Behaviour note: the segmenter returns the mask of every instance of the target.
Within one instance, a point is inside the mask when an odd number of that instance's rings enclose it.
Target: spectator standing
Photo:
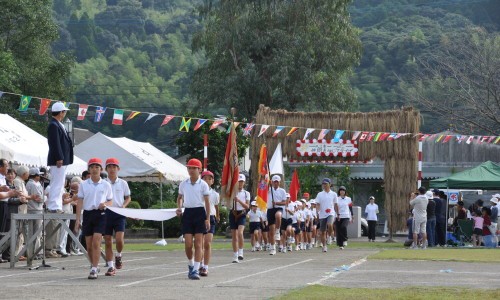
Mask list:
[[[498,247],[498,238],[497,234],[498,226],[498,200],[496,197],[492,197],[490,200],[491,207],[490,205],[491,217],[490,215],[491,223],[489,230],[490,229],[492,237],[492,243],[496,246],[494,247]]]
[[[339,186],[337,201],[338,211],[336,224],[337,240],[337,244],[340,249],[344,249],[347,245],[348,238],[347,233],[347,227],[349,223],[352,223],[352,202],[351,198],[346,195],[346,188],[343,186]]]
[[[434,196],[432,192],[427,190],[426,195],[427,199],[428,198],[427,212],[427,216],[426,229],[428,239],[428,247],[432,247],[436,246],[436,212],[435,214],[436,208],[436,204],[434,200]]]
[[[29,200],[27,206],[27,214],[43,214],[43,204],[44,190],[42,185],[40,182],[41,174],[39,168],[31,168],[29,171],[29,180],[26,186],[27,193],[31,196],[36,195],[39,197],[33,197],[36,199]],[[35,234],[42,225],[42,220],[30,220],[29,223],[30,233]],[[32,255],[34,250],[39,248],[41,244],[42,232],[36,235],[36,237],[33,250],[33,245],[29,246],[28,250],[29,255]]]
[[[10,199],[13,199],[13,197],[18,197],[19,193],[15,189],[11,189],[8,184],[7,179],[10,170],[13,174],[13,171],[8,169],[9,167],[9,163],[6,159],[0,158],[0,240],[4,237],[3,232],[10,232],[10,209],[9,205]],[[10,258],[10,249],[8,248],[4,250],[0,257],[0,263],[8,262]]]
[[[322,182],[322,189],[324,190],[318,193],[315,199],[317,212],[319,221],[319,225],[322,247],[323,252],[327,252],[327,246],[326,242],[327,236],[327,230],[329,234],[333,233],[333,225],[335,218],[337,211],[338,213],[337,194],[331,190],[331,180],[328,178],[324,178]]]
[[[443,202],[444,200],[439,197],[439,190],[434,188],[433,193],[433,200],[435,203],[436,226],[435,235],[435,245],[439,245],[443,247],[446,243],[446,208],[443,207]]]
[[[378,206],[375,202],[375,197],[370,195],[369,200],[369,204],[366,206],[365,211],[366,217],[368,224],[368,238],[369,242],[375,242],[376,234],[376,228],[378,219],[377,215],[379,212]]]
[[[413,242],[412,249],[418,249],[418,235],[422,233],[422,248],[425,249],[427,245],[426,246],[427,237],[426,230],[427,214],[427,210],[428,198],[425,196],[426,192],[426,187],[421,187],[418,189],[419,195],[410,201],[410,204],[413,208]]]

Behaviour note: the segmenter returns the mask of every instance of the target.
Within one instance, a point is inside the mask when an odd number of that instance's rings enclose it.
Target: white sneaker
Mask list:
[[[276,252],[275,247],[272,247],[270,251],[270,255],[276,255]]]
[[[255,252],[255,247],[252,247],[251,252]]]
[[[299,251],[300,249],[300,247],[298,246],[296,246],[295,251]]]
[[[347,247],[347,241],[344,241],[343,243],[343,247]]]
[[[293,245],[295,242],[295,238],[292,237],[291,242]]]
[[[233,258],[232,263],[239,263],[238,256],[239,255],[234,255]]]
[[[344,247],[342,246],[338,248],[341,250],[344,250]]]
[[[284,247],[282,253],[286,253],[287,251],[286,247],[285,249]]]
[[[327,246],[323,246],[323,247],[322,251],[325,252],[327,252]]]
[[[266,246],[266,251],[270,251],[271,250],[271,246],[272,245],[268,244]]]
[[[258,241],[255,246],[256,251],[260,251],[257,249],[260,249],[260,244]]]
[[[329,236],[328,235],[327,241],[327,245],[331,245],[332,241],[332,238]]]
[[[292,246],[289,245],[288,247],[288,251],[292,251]]]

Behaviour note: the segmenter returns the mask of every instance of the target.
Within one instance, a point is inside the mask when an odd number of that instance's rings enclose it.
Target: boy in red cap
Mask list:
[[[106,226],[104,235],[105,243],[105,250],[108,269],[105,275],[108,276],[114,276],[116,272],[115,268],[120,270],[122,267],[122,257],[121,253],[124,246],[124,234],[126,222],[126,217],[118,214],[108,209],[106,212]],[[107,158],[105,167],[109,177],[105,179],[112,187],[113,198],[112,207],[126,208],[131,200],[131,195],[128,183],[124,180],[118,177],[118,171],[120,170],[118,158]],[[113,261],[113,231],[115,234],[116,247],[115,264]]]
[[[203,238],[203,234],[210,229],[210,199],[209,201],[210,190],[208,184],[200,178],[200,174],[202,167],[201,161],[197,159],[190,159],[186,166],[190,177],[179,184],[179,192],[177,202],[178,207],[176,211],[177,216],[182,216],[182,230],[185,240],[185,252],[189,262],[188,267],[188,278],[194,280],[200,280],[199,271],[203,254],[202,250]],[[193,236],[194,238],[194,258],[193,255]],[[183,213],[182,207],[185,208]]]
[[[98,264],[101,251],[100,247],[102,240],[102,236],[105,230],[106,220],[106,215],[105,211],[106,207],[111,205],[113,198],[111,185],[106,181],[101,179],[100,175],[102,170],[102,161],[98,158],[91,158],[88,162],[88,167],[91,177],[81,183],[79,187],[75,226],[74,231],[78,232],[80,227],[81,213],[83,208],[83,215],[82,232],[85,237],[88,253],[92,267],[88,279],[97,279],[98,275]]]

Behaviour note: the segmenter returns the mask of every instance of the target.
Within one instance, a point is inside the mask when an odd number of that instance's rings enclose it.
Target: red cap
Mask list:
[[[207,170],[207,171],[202,172],[201,177],[203,178],[205,176],[212,176],[210,177],[214,178],[214,174],[210,171]]]
[[[102,160],[99,158],[91,158],[88,162],[88,166],[90,166],[94,164],[96,164],[102,167]]]
[[[303,192],[303,197],[310,197],[310,194],[306,192],[304,194]]]
[[[190,159],[187,164],[186,166],[188,167],[192,167],[199,168],[201,171],[202,167],[202,164],[200,160],[196,159]]]
[[[119,166],[119,162],[118,159],[114,158],[108,158],[106,161],[106,168],[109,165],[114,165]]]

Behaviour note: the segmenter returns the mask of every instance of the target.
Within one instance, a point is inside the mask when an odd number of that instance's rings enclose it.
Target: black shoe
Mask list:
[[[238,260],[243,260],[245,258],[242,256],[238,256]]]

